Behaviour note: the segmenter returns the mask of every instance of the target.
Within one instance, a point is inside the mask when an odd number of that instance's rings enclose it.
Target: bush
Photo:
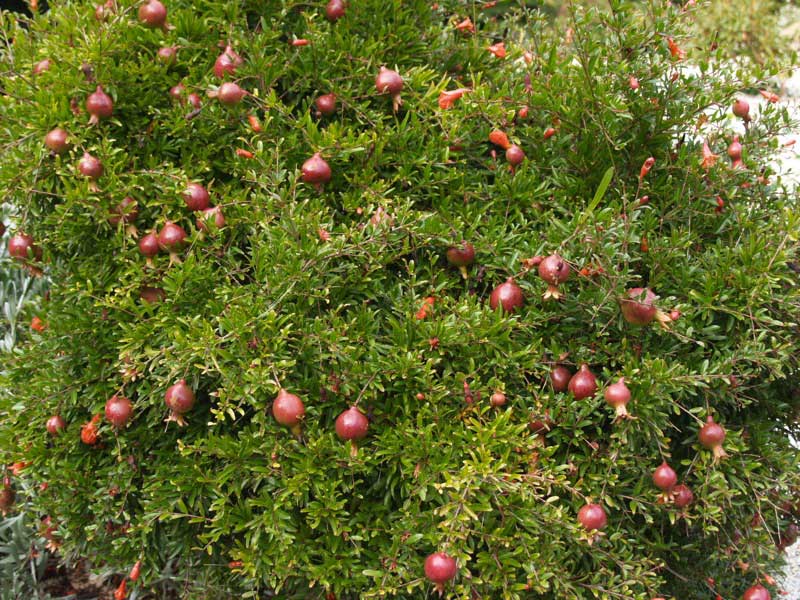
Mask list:
[[[362,598],[436,596],[422,569],[427,555],[443,551],[457,560],[458,574],[443,587],[450,598],[708,598],[710,588],[727,598],[768,577],[797,520],[798,465],[789,434],[797,434],[798,304],[796,197],[770,167],[779,152],[776,136],[791,124],[782,105],[769,105],[743,130],[729,109],[738,89],[761,84],[769,74],[759,71],[717,72],[722,54],[681,53],[688,47],[681,10],[661,3],[612,2],[606,13],[569,8],[570,31],[549,28],[539,15],[500,2],[489,18],[479,2],[352,2],[338,22],[325,20],[323,2],[181,2],[168,2],[168,29],[147,29],[137,19],[139,5],[121,1],[96,20],[94,6],[81,2],[60,3],[22,29],[7,18],[6,91],[0,111],[9,142],[0,162],[0,182],[17,209],[19,226],[44,252],[18,264],[43,270],[53,284],[40,314],[47,326],[15,349],[2,382],[0,461],[30,463],[23,473],[48,489],[27,499],[40,516],[50,515],[64,552],[125,572],[140,558],[145,589],[172,568],[205,597]],[[548,376],[557,363],[574,369],[586,362],[603,389],[623,376],[632,393],[631,419],[617,419],[599,390],[582,399],[553,389]],[[232,107],[206,95],[221,85],[212,68],[227,42],[244,62],[224,79],[237,82],[248,94]],[[619,307],[628,289],[647,286],[659,294],[657,319],[642,327],[624,321]],[[181,197],[189,181],[205,185],[226,223],[203,232]],[[171,221],[186,230],[188,245],[145,261],[137,240]],[[558,300],[545,300],[535,258],[558,252],[572,270]],[[684,510],[654,486],[650,474],[666,460],[695,497]],[[276,422],[271,405],[282,387],[302,398],[306,414],[295,431]],[[336,435],[336,417],[353,405],[370,419],[367,433],[354,448]],[[164,395],[182,379],[197,397],[183,427],[169,421]],[[511,276],[520,286],[525,303],[512,312],[490,309],[491,291]],[[401,108],[374,88],[382,65],[397,69],[404,80]],[[90,127],[84,103],[100,84],[113,100],[113,115]],[[101,415],[113,394],[132,400],[133,418],[117,430]],[[722,459],[698,442],[698,432],[708,416],[725,427]],[[577,513],[589,501],[602,505],[609,524],[599,535],[578,524]],[[300,166],[318,151],[330,167],[332,178],[320,186],[305,182]],[[444,254],[465,239],[475,247],[465,280]],[[498,134],[502,130],[524,151],[525,159],[511,171]],[[52,154],[42,140],[55,126],[67,130],[71,148]],[[102,161],[103,175],[93,182],[76,170],[85,151]],[[125,196],[137,203],[135,223],[107,221]],[[338,99],[334,115],[316,116],[313,100],[332,91]],[[734,168],[724,153],[737,130],[744,147],[741,168]],[[44,423],[58,413],[68,426],[50,437]],[[174,65],[156,57],[163,47],[178,48]],[[50,69],[33,76],[34,65],[48,57]],[[719,158],[700,159],[703,140]],[[491,406],[494,392],[503,392],[506,405]],[[459,99],[443,92],[469,88]]]

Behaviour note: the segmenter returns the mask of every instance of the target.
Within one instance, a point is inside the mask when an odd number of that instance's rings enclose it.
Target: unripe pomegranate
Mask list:
[[[216,59],[213,70],[216,77],[222,80],[226,74],[234,75],[237,69],[243,63],[243,59],[235,52],[230,44],[228,44],[223,52]]]
[[[424,565],[424,571],[427,579],[436,585],[437,591],[443,592],[446,583],[455,578],[457,571],[457,565],[455,560],[447,554],[443,552],[437,552],[427,556]]]
[[[625,320],[632,324],[641,326],[649,324],[656,317],[657,309],[654,303],[658,297],[648,288],[637,288],[627,290],[624,297],[619,301],[622,314]]]
[[[759,584],[757,584],[747,589],[742,597],[742,600],[771,600],[771,596],[768,590]]]
[[[182,195],[188,209],[192,211],[199,211],[204,210],[210,206],[210,197],[208,192],[202,185],[195,183],[188,183]]]
[[[327,162],[322,158],[321,154],[318,152],[304,162],[301,169],[303,182],[312,184],[317,190],[321,189],[322,185],[330,181],[331,177],[331,169]]]
[[[550,380],[555,392],[564,392],[568,390],[569,381],[570,381],[573,375],[570,370],[563,366],[557,365],[550,373]]]
[[[577,373],[573,375],[569,382],[568,387],[569,392],[572,393],[576,400],[593,397],[597,390],[596,378],[589,368],[587,364],[582,363]]]
[[[62,154],[68,150],[70,146],[67,132],[61,128],[55,128],[46,134],[44,141],[45,146],[55,154]]]
[[[120,429],[126,425],[132,414],[132,405],[129,399],[123,396],[114,395],[106,402],[105,409],[105,415],[108,420],[115,428]]]
[[[747,123],[750,121],[749,108],[750,110],[749,104],[746,100],[738,98],[733,103],[732,111],[734,115],[740,118]]]
[[[277,422],[285,426],[290,427],[295,434],[299,434],[300,430],[299,426],[305,414],[305,409],[304,404],[298,396],[289,392],[285,389],[281,388],[272,405],[272,413]]]
[[[458,267],[464,279],[468,278],[467,270],[466,267],[473,263],[475,259],[475,251],[474,246],[470,243],[463,240],[460,244],[451,247],[447,250],[446,255],[447,261],[452,265]]]
[[[326,7],[326,17],[329,21],[334,22],[341,18],[345,15],[346,9],[346,3],[342,0],[329,0]]]
[[[17,233],[9,239],[8,246],[8,253],[11,257],[24,262],[32,258],[37,260],[41,258],[41,249],[36,246],[32,237],[23,233]]]
[[[391,96],[393,103],[393,109],[396,112],[402,104],[402,100],[400,94],[404,86],[404,82],[401,76],[395,71],[381,66],[375,81],[375,87],[380,94],[387,94]]]
[[[166,26],[167,14],[167,8],[158,0],[147,0],[139,7],[138,14],[139,19],[147,28],[163,28]]]
[[[655,469],[652,475],[653,482],[655,486],[665,492],[671,491],[677,483],[677,474],[664,460],[661,465]]]
[[[66,427],[66,423],[63,418],[59,415],[54,415],[49,418],[46,423],[46,429],[49,434],[54,437],[58,436]]]
[[[165,395],[165,402],[170,411],[170,413],[166,421],[175,421],[180,426],[185,426],[186,422],[183,416],[193,408],[196,400],[195,395],[184,379],[182,379],[168,388]]]
[[[369,423],[367,418],[357,407],[353,406],[341,413],[336,419],[335,428],[337,435],[343,440],[351,440],[351,456],[355,457],[357,453],[356,441],[364,438],[367,434]]]
[[[608,386],[604,392],[604,398],[609,405],[615,408],[616,414],[615,419],[620,419],[631,418],[626,407],[631,399],[631,393],[625,382],[624,377],[620,377],[617,382]]]
[[[505,312],[511,313],[524,304],[522,289],[515,283],[513,277],[509,277],[506,281],[495,288],[491,294],[490,299],[490,309],[495,310],[501,306]]]
[[[690,488],[683,484],[681,484],[674,487],[672,491],[674,505],[678,508],[684,508],[693,502],[694,498],[693,494]]]
[[[698,435],[700,443],[702,446],[713,451],[715,459],[715,461],[727,456],[727,454],[722,447],[726,434],[725,429],[714,421],[713,416],[709,415],[705,423],[700,430]]]
[[[335,113],[336,109],[336,95],[333,93],[329,93],[318,97],[315,101],[315,105],[317,113],[317,117],[325,116],[329,116]]]
[[[90,125],[98,124],[99,120],[111,117],[113,112],[113,100],[103,90],[102,86],[98,85],[95,91],[87,97],[86,104],[86,110],[91,116],[89,122]]]
[[[538,270],[539,276],[549,285],[543,296],[544,299],[558,299],[562,296],[557,287],[560,284],[565,282],[569,277],[571,270],[569,264],[565,261],[557,253],[546,257],[539,263]]]
[[[607,524],[607,516],[605,511],[601,505],[590,503],[582,507],[578,513],[578,519],[582,526],[589,531],[600,530],[604,529]]]

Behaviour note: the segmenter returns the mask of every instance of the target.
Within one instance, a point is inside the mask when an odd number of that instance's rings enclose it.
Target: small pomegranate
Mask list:
[[[305,414],[305,409],[304,404],[298,396],[289,392],[285,389],[281,388],[272,405],[272,413],[277,422],[290,428],[295,435],[300,435],[300,424]]]
[[[511,147],[511,143],[506,133],[500,130],[492,130],[488,137],[489,141],[494,144],[501,147],[502,149],[507,150]]]
[[[49,434],[54,437],[58,436],[66,427],[66,423],[63,418],[59,415],[53,415],[47,420],[46,425],[46,429]]]
[[[723,449],[722,445],[726,436],[726,432],[722,426],[714,422],[713,416],[709,415],[705,423],[700,430],[698,436],[701,445],[707,449],[712,450],[716,461],[728,455]]]
[[[93,416],[91,420],[82,425],[80,433],[81,442],[87,445],[92,446],[96,444],[98,440],[98,434],[97,423],[101,420],[101,415],[99,414]]]
[[[182,194],[184,200],[188,209],[192,211],[199,211],[204,210],[210,206],[210,197],[208,192],[202,185],[195,183],[189,183],[186,187]]]
[[[616,414],[615,420],[626,419],[632,418],[626,408],[631,399],[631,394],[630,390],[625,383],[625,377],[620,377],[616,382],[608,386],[604,392],[604,398],[609,405],[615,408]]]
[[[498,307],[502,306],[503,311],[510,313],[522,306],[524,301],[522,290],[515,282],[513,277],[509,277],[506,281],[495,288],[491,294],[490,299],[490,308],[496,311]]]
[[[458,267],[464,279],[468,278],[467,270],[466,267],[473,263],[475,259],[475,251],[474,247],[470,242],[462,241],[459,245],[453,246],[448,249],[446,253],[447,261],[452,265]]]
[[[103,22],[110,18],[116,11],[116,6],[114,0],[107,0],[105,3],[96,5],[94,14],[97,21]]]
[[[244,97],[247,93],[242,88],[235,83],[229,82],[224,82],[219,88],[215,94],[214,94],[221,103],[230,106],[238,104]]]
[[[741,160],[742,154],[742,146],[739,140],[739,136],[734,136],[733,140],[729,146],[728,145],[727,153],[733,163]]]
[[[177,60],[177,47],[173,46],[167,46],[159,49],[157,53],[157,57],[161,63],[168,67],[174,65]]]
[[[315,101],[316,113],[317,117],[325,116],[329,116],[335,113],[337,101],[335,93],[330,93],[318,97]]]
[[[138,245],[140,253],[148,258],[148,264],[151,264],[151,258],[157,255],[160,250],[157,234],[153,231],[145,235],[139,240]]]
[[[737,98],[733,104],[732,111],[734,115],[742,119],[746,123],[751,120],[749,113],[750,107],[748,102],[743,99]]]
[[[573,375],[569,382],[568,387],[569,392],[572,393],[575,399],[579,400],[592,397],[596,393],[597,389],[596,377],[591,371],[586,363],[580,365],[578,372]]]
[[[443,593],[445,584],[456,577],[457,571],[457,565],[455,560],[447,554],[443,552],[437,552],[427,556],[424,565],[424,570],[426,578],[434,584],[440,595]]]
[[[357,407],[353,406],[341,413],[337,418],[335,424],[335,429],[338,436],[343,440],[351,440],[351,456],[355,457],[357,454],[357,448],[356,441],[364,438],[367,433],[369,422],[367,418]]]
[[[45,146],[55,154],[59,155],[65,152],[69,149],[70,145],[68,141],[68,134],[63,128],[55,128],[46,134],[44,141]]]
[[[86,109],[90,115],[89,125],[99,124],[99,120],[111,117],[113,112],[113,102],[110,96],[105,93],[102,86],[98,85],[95,91],[87,97],[86,104]]]
[[[158,0],[147,0],[139,7],[138,14],[139,21],[149,28],[166,28],[167,8]]]
[[[507,401],[506,395],[503,392],[497,391],[491,395],[490,399],[490,403],[492,407],[501,407],[505,405]]]
[[[204,232],[213,231],[222,228],[225,224],[225,219],[220,206],[205,208],[196,219],[196,224],[198,229]]]
[[[321,154],[318,152],[304,162],[301,168],[302,174],[302,180],[306,183],[312,184],[317,190],[321,190],[322,185],[330,181],[331,177],[331,169],[327,162],[322,158]]]
[[[217,58],[214,65],[213,71],[216,77],[220,79],[224,78],[226,74],[235,75],[237,68],[243,64],[243,59],[235,52],[230,44],[228,44],[222,53]]]
[[[326,7],[326,17],[329,21],[334,22],[341,18],[345,15],[346,9],[346,3],[342,0],[329,0]]]
[[[50,70],[52,63],[51,59],[47,58],[38,62],[34,65],[33,72],[34,75],[40,75],[45,72]]]
[[[670,492],[677,483],[677,474],[664,460],[661,465],[654,470],[652,477],[653,482],[656,487],[665,492]]]
[[[95,157],[85,152],[78,165],[79,172],[84,176],[90,179],[95,180],[103,174],[103,167],[101,162]]]
[[[140,289],[140,298],[148,304],[153,304],[161,302],[166,299],[166,293],[163,288],[149,286],[145,286]]]
[[[562,296],[557,287],[560,284],[565,282],[569,277],[571,270],[569,264],[565,261],[557,253],[546,257],[539,263],[538,270],[539,276],[549,285],[543,296],[544,299],[558,299]]]
[[[628,323],[641,326],[651,323],[657,315],[657,309],[654,303],[658,297],[648,288],[637,288],[627,290],[624,297],[619,301],[621,310],[623,317]]]
[[[21,261],[26,261],[32,258],[38,260],[41,256],[41,250],[34,243],[33,238],[29,235],[22,233],[17,233],[9,239],[8,246],[8,253],[11,257]]]
[[[555,392],[564,392],[568,390],[569,381],[570,381],[573,375],[566,367],[559,365],[554,367],[550,373],[550,381]]]
[[[515,144],[511,144],[506,150],[506,158],[508,162],[511,167],[512,171],[524,161],[526,157],[524,152],[519,146]]]
[[[684,508],[693,502],[694,498],[693,494],[690,488],[683,484],[675,486],[672,491],[673,501],[674,505],[678,508]]]
[[[605,528],[607,524],[607,516],[605,511],[602,506],[594,503],[590,503],[583,506],[578,513],[578,519],[580,523],[586,530],[590,531],[601,530]]]
[[[110,212],[110,214],[107,220],[109,224],[115,227],[121,223],[128,224],[135,222],[138,216],[138,205],[135,199],[129,196],[124,198]]]
[[[123,428],[127,423],[131,417],[132,413],[132,405],[130,400],[123,396],[114,395],[105,403],[105,415],[108,421],[117,429]]]
[[[191,93],[187,96],[187,100],[191,106],[195,109],[201,109],[202,103],[199,95],[195,93]]]
[[[170,414],[165,421],[174,421],[180,426],[185,426],[186,422],[183,416],[193,408],[196,400],[195,395],[191,388],[187,384],[185,379],[181,379],[175,384],[168,388],[165,395],[165,403],[170,410]]]
[[[771,600],[771,596],[768,590],[764,587],[759,584],[756,584],[746,590],[742,597],[742,600]]]
[[[182,248],[186,242],[187,234],[183,228],[169,221],[167,221],[161,230],[158,235],[158,245],[160,249],[170,253],[171,262],[179,262],[176,252]]]
[[[182,83],[178,83],[170,88],[169,93],[170,97],[174,100],[179,102],[183,105],[183,94],[185,93],[186,89]]]
[[[404,82],[401,76],[394,70],[381,66],[375,81],[375,87],[380,94],[387,94],[391,96],[393,103],[393,110],[396,112],[402,104],[402,100],[400,94],[404,86]]]

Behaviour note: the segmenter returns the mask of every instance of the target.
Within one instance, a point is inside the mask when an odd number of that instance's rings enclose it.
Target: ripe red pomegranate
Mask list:
[[[47,420],[46,425],[46,429],[49,434],[54,437],[59,435],[66,427],[66,423],[63,418],[59,415],[53,415]]]
[[[157,255],[160,250],[157,236],[155,232],[151,232],[140,238],[138,245],[140,253],[149,259]]]
[[[336,109],[336,95],[333,93],[329,93],[318,97],[315,101],[316,113],[318,118],[322,116],[329,116],[335,113]]]
[[[175,384],[168,388],[165,395],[165,403],[170,410],[170,414],[165,421],[174,421],[180,426],[185,426],[186,422],[183,416],[193,408],[196,400],[195,395],[191,388],[187,384],[185,379],[181,379]]]
[[[232,82],[224,82],[213,95],[224,105],[231,106],[238,104],[244,97],[247,93],[240,86]]]
[[[742,119],[746,123],[750,121],[749,110],[749,103],[745,100],[738,98],[733,103],[732,111],[734,115]]]
[[[743,147],[739,140],[739,136],[734,136],[732,141],[730,145],[728,146],[727,153],[733,163],[736,163],[737,161],[741,161]]]
[[[583,506],[578,513],[578,519],[582,526],[589,531],[600,530],[604,529],[607,524],[607,516],[605,511],[602,506],[594,503],[590,503]]]
[[[715,459],[715,461],[727,456],[727,454],[722,447],[726,434],[725,429],[714,421],[713,416],[709,415],[705,423],[700,430],[698,435],[700,443],[702,446],[713,451]]]
[[[86,152],[85,152],[78,164],[78,169],[81,174],[88,178],[95,180],[101,176],[103,172],[103,167],[101,162],[95,157]]]
[[[102,86],[98,85],[95,91],[87,97],[86,104],[87,114],[88,112],[91,116],[88,124],[93,125],[99,123],[99,120],[111,117],[113,112],[113,102],[110,96],[105,93]]]
[[[106,402],[105,409],[105,415],[108,420],[115,428],[119,429],[125,426],[129,420],[132,414],[132,405],[130,400],[123,396],[119,396],[115,394]]]
[[[524,152],[519,146],[515,144],[511,144],[506,150],[506,158],[513,171],[517,167],[524,161],[526,157]]]
[[[192,211],[199,211],[204,210],[210,206],[210,197],[208,192],[202,185],[195,183],[188,183],[182,195],[188,209]]]
[[[306,183],[312,184],[317,190],[321,190],[322,185],[330,181],[331,177],[331,169],[327,162],[322,158],[321,153],[317,152],[304,162],[301,169],[302,173],[302,180]]]
[[[467,279],[468,276],[466,267],[473,263],[475,259],[475,251],[474,246],[470,243],[463,240],[460,244],[451,247],[447,250],[446,255],[447,261],[452,265],[458,267],[464,279]]]
[[[437,590],[443,592],[444,586],[447,582],[455,578],[457,571],[457,565],[455,560],[447,554],[443,552],[437,552],[427,556],[424,565],[424,570],[426,578],[436,585]]]
[[[658,297],[648,288],[637,288],[627,290],[625,296],[619,300],[622,314],[625,320],[632,324],[641,326],[649,324],[656,317],[657,309],[654,303]]]
[[[326,7],[326,17],[329,21],[334,22],[341,18],[345,15],[346,9],[346,3],[342,0],[329,0]]]
[[[506,395],[503,392],[497,391],[492,394],[490,398],[490,402],[491,406],[496,407],[501,407],[505,405],[507,401]]]
[[[677,474],[664,460],[661,465],[655,469],[652,475],[653,482],[655,486],[665,492],[671,491],[677,483]]]
[[[167,8],[158,0],[148,0],[139,7],[138,14],[139,19],[147,28],[166,28]]]
[[[538,270],[539,276],[549,285],[543,296],[544,299],[558,299],[562,296],[557,287],[560,284],[565,282],[569,277],[571,270],[569,264],[561,257],[557,253],[546,257],[539,263]]]
[[[222,228],[225,224],[225,219],[220,206],[205,208],[196,219],[196,224],[198,229],[204,232],[213,231]]]
[[[272,413],[277,422],[285,426],[290,427],[295,434],[299,434],[300,430],[299,426],[305,414],[305,409],[304,404],[298,396],[289,392],[285,389],[281,388],[272,405]]]
[[[597,390],[596,378],[589,368],[587,364],[584,363],[580,365],[578,372],[573,375],[568,384],[568,390],[572,393],[576,400],[593,397]]]
[[[186,242],[187,234],[183,228],[169,221],[167,221],[161,230],[158,235],[158,242],[159,248],[170,253],[171,262],[177,262],[177,257],[176,252],[182,248]]]
[[[564,366],[558,365],[550,372],[550,380],[555,392],[564,392],[568,390],[569,381],[570,381],[573,375],[571,371]]]
[[[41,257],[41,249],[36,246],[32,237],[23,233],[17,233],[9,239],[8,246],[8,253],[11,257],[24,262],[32,258],[38,261]]]
[[[138,216],[138,205],[135,199],[129,196],[122,199],[118,205],[111,210],[107,220],[109,224],[115,227],[121,223],[127,224],[135,222]]]
[[[366,436],[369,424],[369,420],[357,407],[353,406],[341,413],[337,418],[335,424],[335,429],[338,436],[343,440],[351,440],[351,456],[355,457],[357,454],[357,448],[356,441],[362,439]]]
[[[684,508],[693,502],[694,498],[693,494],[690,488],[683,484],[681,484],[674,487],[672,491],[674,505],[678,508]]]
[[[604,398],[609,405],[615,408],[616,414],[615,420],[620,419],[632,418],[629,414],[626,407],[631,399],[631,393],[625,382],[624,377],[620,377],[617,382],[608,386],[604,392]]]
[[[226,74],[235,75],[237,68],[243,64],[243,59],[235,52],[230,44],[228,44],[222,53],[217,58],[214,65],[213,71],[216,77],[222,80]]]
[[[404,86],[404,82],[399,73],[391,69],[381,66],[375,81],[375,87],[380,94],[387,94],[391,96],[393,103],[393,109],[396,112],[402,104],[402,100],[400,94]]]
[[[501,306],[505,312],[511,313],[523,305],[524,300],[522,290],[515,282],[513,277],[509,277],[506,281],[495,288],[491,294],[490,299],[490,309],[495,310]]]
[[[742,600],[771,600],[771,596],[768,590],[759,584],[757,584],[747,589],[742,597]]]
[[[46,134],[44,141],[45,146],[55,154],[62,154],[68,150],[70,146],[67,132],[61,128],[55,128]]]

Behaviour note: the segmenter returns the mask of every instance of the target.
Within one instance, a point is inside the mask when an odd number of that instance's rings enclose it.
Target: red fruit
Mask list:
[[[115,208],[111,210],[111,213],[107,220],[111,225],[116,227],[121,222],[127,224],[135,221],[138,216],[138,205],[135,199],[126,196]]]
[[[282,388],[273,402],[272,407],[272,413],[277,422],[293,429],[297,428],[305,414],[305,409],[304,404],[298,396],[289,392]]]
[[[725,429],[714,421],[713,416],[708,415],[706,422],[700,430],[698,435],[700,443],[702,446],[713,451],[716,460],[728,455],[722,447],[726,434]]]
[[[511,147],[511,143],[507,135],[503,131],[497,130],[490,131],[489,138],[488,138],[490,142],[506,150],[507,150]]]
[[[551,127],[545,130],[543,134],[543,138],[546,140],[550,138],[555,135],[556,131],[556,129]]]
[[[95,157],[85,152],[78,165],[78,169],[81,174],[93,180],[99,178],[103,172],[103,167],[101,162]]]
[[[199,230],[206,232],[222,228],[225,224],[225,219],[220,206],[210,207],[203,210],[196,220],[196,224]]]
[[[173,100],[176,100],[182,103],[183,99],[183,94],[186,88],[182,83],[180,83],[170,88],[169,93]]]
[[[17,233],[9,239],[8,246],[8,253],[11,257],[21,261],[26,261],[30,258],[39,259],[41,256],[41,250],[35,245],[32,237],[23,233]]]
[[[148,28],[161,28],[165,26],[167,17],[167,8],[158,0],[148,0],[139,7],[138,16],[140,21]]]
[[[197,211],[204,210],[210,206],[210,199],[208,191],[201,185],[196,183],[189,183],[183,192],[182,196],[186,203],[187,208],[192,211]]]
[[[239,103],[246,94],[246,92],[239,86],[235,83],[229,82],[224,82],[219,88],[216,94],[216,96],[220,102],[226,105],[231,106]]]
[[[344,440],[358,440],[364,438],[367,433],[369,422],[367,418],[357,407],[353,406],[341,413],[336,420],[335,427],[337,435]]]
[[[449,263],[454,266],[458,267],[465,279],[468,277],[466,267],[473,263],[475,258],[475,252],[474,247],[470,242],[462,241],[459,245],[453,246],[446,251],[446,256]]]
[[[123,396],[114,395],[106,402],[105,409],[105,415],[109,422],[116,428],[123,428],[132,415],[132,405],[130,400]]]
[[[139,579],[141,570],[142,562],[143,561],[139,560],[133,566],[128,576],[130,580],[135,582]]]
[[[98,436],[97,424],[102,416],[98,414],[94,416],[91,420],[83,424],[80,433],[80,438],[83,443],[87,445],[92,445],[97,444]]]
[[[512,144],[507,148],[506,153],[506,158],[508,162],[512,167],[516,167],[522,163],[525,158],[525,154],[523,150],[516,144]]]
[[[513,277],[509,277],[506,281],[495,288],[491,294],[490,299],[490,308],[495,311],[500,305],[505,312],[511,313],[523,305],[524,300],[522,290],[515,282]]]
[[[116,8],[114,0],[107,0],[104,4],[100,4],[96,5],[95,10],[95,16],[96,20],[103,22],[116,12]]]
[[[657,309],[654,303],[658,297],[648,288],[633,288],[626,291],[626,297],[620,298],[620,306],[623,317],[626,321],[632,324],[641,326],[649,324],[656,317]]]
[[[168,221],[159,233],[157,239],[159,248],[165,251],[172,252],[180,249],[186,241],[187,235],[183,228],[173,223]]]
[[[141,254],[149,258],[156,256],[160,250],[159,245],[158,238],[155,232],[151,232],[141,238],[138,244],[139,250]]]
[[[44,331],[48,327],[41,318],[37,316],[34,316],[31,321],[30,325],[31,329],[35,331],[40,332]]]
[[[327,162],[322,158],[320,153],[318,152],[304,162],[301,169],[302,173],[302,178],[304,182],[312,184],[319,189],[321,185],[330,181],[331,177],[331,169]]]
[[[86,110],[91,116],[89,123],[90,125],[98,123],[100,119],[111,117],[113,112],[113,100],[103,90],[102,86],[98,85],[93,93],[89,95],[86,101]]]
[[[663,491],[668,492],[673,489],[677,482],[677,474],[664,460],[661,465],[656,468],[652,475],[653,482],[655,486]]]
[[[681,484],[674,487],[672,491],[674,505],[678,508],[684,508],[693,502],[694,498],[693,494],[690,488],[683,484]]]
[[[52,61],[48,58],[38,62],[34,65],[33,72],[34,75],[39,75],[49,70],[52,65]]]
[[[631,401],[631,393],[625,382],[624,377],[620,377],[617,382],[608,386],[604,392],[604,398],[609,405],[616,409],[616,419],[630,418],[626,406]]]
[[[336,95],[333,93],[329,93],[318,97],[315,101],[315,105],[317,112],[317,116],[321,116],[323,115],[328,116],[334,114],[336,110]]]
[[[750,122],[749,109],[750,109],[749,104],[746,100],[736,98],[733,104],[732,111],[734,115],[742,119],[746,122]]]
[[[445,584],[456,576],[457,572],[457,565],[455,560],[444,552],[437,552],[427,556],[424,565],[425,576],[432,582],[439,585]]]
[[[375,87],[380,94],[387,94],[391,96],[393,101],[393,107],[396,112],[402,104],[400,93],[402,91],[404,84],[402,77],[395,71],[381,66],[375,81]]]
[[[571,270],[569,264],[565,261],[557,254],[553,254],[543,259],[539,264],[538,269],[538,274],[543,280],[549,284],[547,289],[543,295],[544,299],[557,299],[561,297],[561,294],[557,288],[558,284],[565,282],[569,277]]]
[[[559,392],[567,391],[569,383],[573,375],[566,367],[560,365],[553,368],[550,374],[550,380],[553,387],[554,391]]]
[[[0,513],[5,515],[7,511],[13,507],[15,500],[15,494],[14,490],[10,487],[10,483],[7,481],[2,489],[0,489]]]
[[[729,146],[727,150],[728,155],[733,162],[740,161],[742,154],[742,146],[740,142],[738,136],[734,136],[733,140]]]
[[[771,600],[771,596],[768,590],[759,584],[757,584],[747,589],[742,597],[742,600]]]
[[[195,109],[201,108],[202,104],[201,100],[199,95],[195,93],[190,93],[187,98],[190,105]]]
[[[46,429],[49,434],[54,437],[59,435],[66,427],[66,424],[63,418],[59,415],[54,415],[49,418],[46,423]]]
[[[171,46],[167,47],[163,47],[158,50],[157,55],[158,59],[166,66],[170,66],[174,65],[177,59],[177,47]]]
[[[166,294],[163,288],[147,286],[143,286],[140,291],[140,297],[145,303],[152,304],[160,302],[166,299]]]
[[[173,421],[177,422],[179,426],[185,426],[186,422],[182,416],[192,409],[196,400],[195,395],[191,388],[187,385],[185,380],[181,379],[175,384],[168,388],[165,395],[165,402],[170,410],[170,414],[166,421]]]
[[[213,72],[217,78],[222,79],[227,74],[235,75],[237,68],[243,64],[243,60],[233,49],[229,43],[225,49],[217,58],[214,65]]]
[[[505,394],[499,391],[492,394],[490,398],[490,402],[491,406],[496,407],[501,407],[505,405],[507,400]]]
[[[638,89],[640,84],[637,78],[633,76],[629,76],[629,86],[631,90],[636,90]]]
[[[593,397],[597,390],[596,376],[591,371],[586,363],[583,363],[576,374],[572,376],[569,382],[568,387],[569,392],[572,393],[576,400]]]
[[[598,504],[591,503],[582,507],[578,513],[578,519],[583,527],[590,531],[604,529],[607,524],[607,516],[605,510]]]
[[[44,141],[46,147],[56,154],[62,154],[69,149],[68,136],[67,132],[63,129],[59,128],[55,128],[46,134]]]
[[[346,9],[346,3],[342,0],[329,0],[329,1],[326,7],[326,17],[329,21],[334,22],[345,15]]]

